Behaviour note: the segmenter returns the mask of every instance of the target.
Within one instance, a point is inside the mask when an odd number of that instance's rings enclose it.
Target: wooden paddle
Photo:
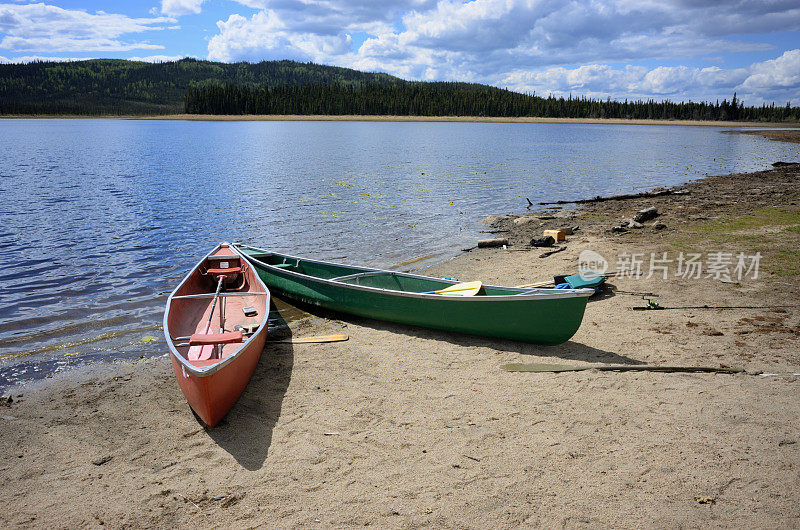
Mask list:
[[[478,293],[482,286],[482,281],[473,281],[471,282],[464,282],[453,285],[444,289],[433,291],[424,292],[420,294],[437,294],[461,296],[473,296]]]
[[[348,341],[349,336],[345,334],[335,334],[331,335],[318,336],[284,339],[269,341],[267,342],[274,343],[294,344],[305,343],[322,343],[344,341]]]
[[[206,360],[210,359],[214,350],[214,345],[195,345],[190,347],[186,357],[190,360]],[[211,328],[214,310],[217,303],[222,286],[225,279],[224,274],[219,277],[214,297],[212,301],[210,313],[205,328],[199,333],[206,334],[212,334]]]
[[[541,282],[525,284],[514,286],[517,288],[530,288],[545,287],[554,285],[554,280],[546,280]],[[591,271],[586,271],[598,276],[604,276],[609,278],[618,276],[622,274],[622,271],[613,271],[600,274],[601,273],[595,273]]]

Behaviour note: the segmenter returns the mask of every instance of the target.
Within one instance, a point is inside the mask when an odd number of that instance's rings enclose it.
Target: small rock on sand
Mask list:
[[[534,216],[522,216],[517,218],[512,221],[514,225],[518,226],[522,226],[528,224],[532,222],[538,222],[538,218]]]
[[[535,238],[530,240],[530,246],[537,247],[550,247],[555,243],[555,239],[551,236],[548,235],[541,238]]]
[[[641,223],[647,221],[656,217],[659,215],[657,208],[653,206],[640,210],[634,217],[634,221]]]
[[[485,226],[495,226],[504,221],[511,220],[516,218],[519,216],[509,215],[490,215],[479,221]]]
[[[639,222],[633,219],[623,219],[621,226],[624,227],[636,229],[640,229],[644,226]]]

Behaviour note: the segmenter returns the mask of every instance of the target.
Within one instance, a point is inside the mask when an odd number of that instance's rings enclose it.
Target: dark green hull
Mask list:
[[[580,326],[588,298],[592,290],[519,289],[507,287],[485,286],[478,295],[470,297],[437,295],[426,293],[453,285],[453,281],[359,267],[353,267],[284,255],[241,246],[240,251],[245,255],[273,294],[282,298],[341,312],[379,320],[462,333],[545,344],[559,344],[571,338]],[[360,274],[354,278],[340,278]]]

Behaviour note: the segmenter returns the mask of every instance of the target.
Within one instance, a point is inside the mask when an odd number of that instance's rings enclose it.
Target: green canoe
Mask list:
[[[543,344],[559,344],[571,338],[580,326],[588,299],[594,289],[525,289],[484,285],[475,296],[455,296],[431,293],[459,283],[454,281],[392,271],[344,265],[287,255],[243,245],[237,248],[252,265],[272,293],[282,298],[341,312],[386,321],[483,336],[503,338]]]

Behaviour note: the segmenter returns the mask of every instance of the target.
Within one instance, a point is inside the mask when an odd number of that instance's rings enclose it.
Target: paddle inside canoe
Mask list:
[[[439,294],[444,295],[467,296],[475,296],[480,290],[482,286],[482,281],[473,281],[471,282],[462,282],[443,289],[425,292],[421,294]]]

